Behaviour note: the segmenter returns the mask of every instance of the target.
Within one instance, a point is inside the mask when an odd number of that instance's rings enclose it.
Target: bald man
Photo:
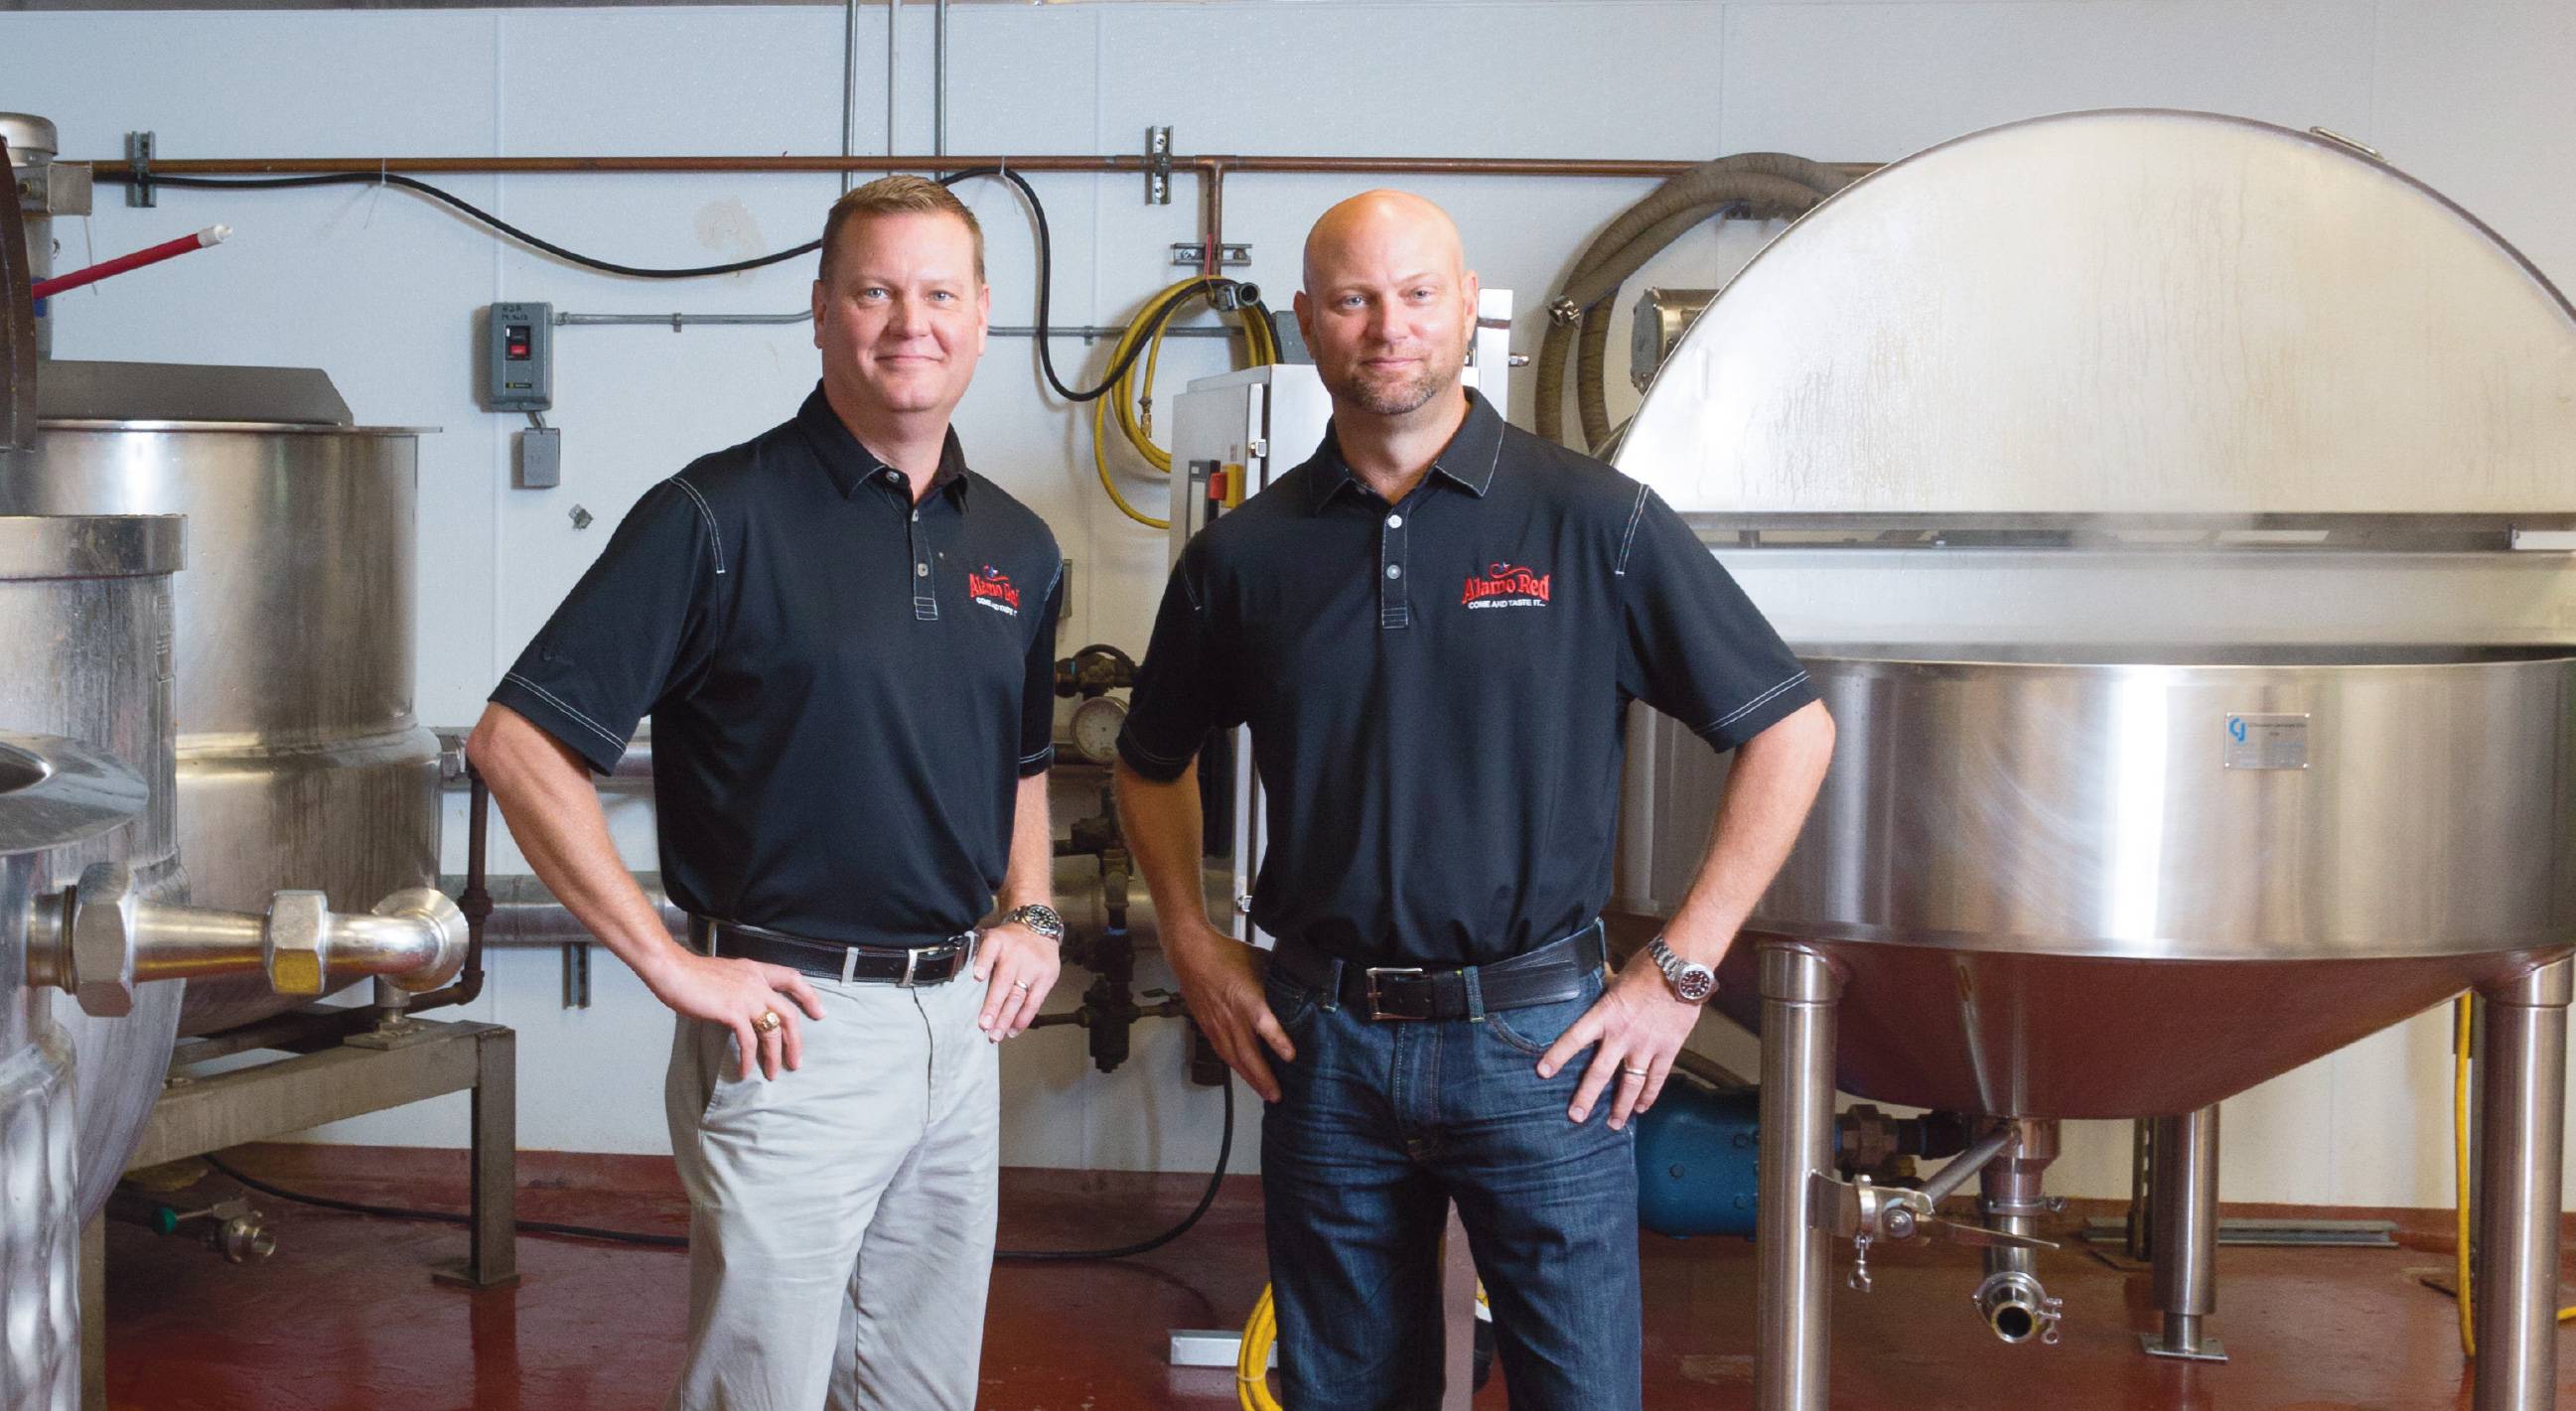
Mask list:
[[[1449,218],[1420,197],[1379,190],[1334,206],[1311,232],[1296,312],[1334,410],[1315,455],[1194,538],[1171,578],[1120,743],[1119,793],[1128,836],[1163,917],[1163,943],[1195,1017],[1232,1068],[1265,1099],[1263,1181],[1286,1405],[1351,1410],[1436,1407],[1442,1395],[1437,1243],[1454,1200],[1488,1292],[1513,1407],[1634,1411],[1642,1393],[1633,1114],[1651,1106],[1713,986],[1712,970],[1789,850],[1829,760],[1833,729],[1794,658],[1681,520],[1650,491],[1606,466],[1514,429],[1461,381],[1479,290]],[[1610,979],[1597,913],[1608,898],[1625,712],[1633,698],[1676,716],[1736,758],[1704,867],[1663,937]],[[1202,821],[1192,759],[1210,730],[1247,722],[1268,802],[1268,838],[1251,915],[1278,943],[1267,957],[1209,925],[1199,898]]]

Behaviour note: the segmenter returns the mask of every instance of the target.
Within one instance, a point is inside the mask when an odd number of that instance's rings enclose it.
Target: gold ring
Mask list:
[[[775,1011],[765,1011],[753,1022],[753,1027],[762,1034],[772,1033],[779,1029],[783,1021]]]
[[[1013,981],[1012,988],[1021,991],[1027,991],[1032,988],[1031,984],[1025,980]]]

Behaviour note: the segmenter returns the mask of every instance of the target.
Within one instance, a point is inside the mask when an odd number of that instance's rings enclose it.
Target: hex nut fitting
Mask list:
[[[120,1017],[132,1013],[135,983],[135,944],[137,892],[130,869],[122,863],[94,863],[84,870],[76,886],[70,908],[69,966],[74,998],[85,1013],[96,1017]]]
[[[264,965],[272,989],[278,994],[316,996],[324,994],[330,917],[325,893],[311,890],[283,890],[273,893],[265,930]]]

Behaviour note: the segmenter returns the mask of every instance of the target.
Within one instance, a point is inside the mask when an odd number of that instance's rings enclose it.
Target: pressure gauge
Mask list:
[[[1116,742],[1125,721],[1127,710],[1124,701],[1103,694],[1083,700],[1074,708],[1069,731],[1077,754],[1090,763],[1106,765],[1114,761],[1117,753]]]

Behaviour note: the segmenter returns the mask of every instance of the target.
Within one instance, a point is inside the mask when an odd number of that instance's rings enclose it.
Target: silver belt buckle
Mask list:
[[[903,976],[898,983],[900,987],[909,988],[917,986],[915,976],[923,947],[907,948],[907,957]]]
[[[844,986],[854,983],[855,969],[860,950],[855,946],[849,946],[844,948],[844,955],[841,968],[840,981]]]
[[[1397,1020],[1417,1023],[1429,1017],[1397,1015],[1382,1012],[1379,983],[1382,976],[1421,976],[1427,973],[1426,967],[1370,967],[1365,970],[1365,992],[1371,1011],[1371,1021]]]

